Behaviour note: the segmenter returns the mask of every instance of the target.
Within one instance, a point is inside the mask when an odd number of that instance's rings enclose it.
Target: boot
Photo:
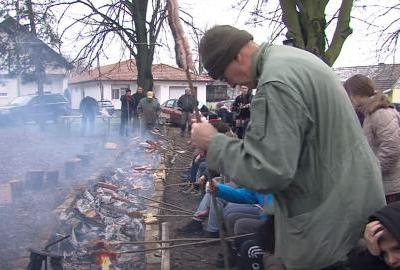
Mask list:
[[[196,236],[202,234],[203,230],[202,222],[197,220],[192,219],[189,223],[182,227],[176,230],[179,235],[186,236]]]

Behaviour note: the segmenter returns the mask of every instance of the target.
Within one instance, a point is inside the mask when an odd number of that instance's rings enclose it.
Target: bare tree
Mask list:
[[[378,46],[377,53],[380,57],[380,58],[384,58],[392,56],[394,61],[398,49],[400,36],[400,0],[394,0],[390,1],[386,1],[373,6],[369,5],[368,8],[370,9],[374,9],[374,11],[369,19],[375,25],[380,25],[376,26],[374,31],[378,33],[377,48]],[[368,7],[363,5],[358,7],[365,9]]]
[[[43,94],[43,87],[45,76],[44,61],[48,58],[43,55],[41,40],[57,49],[61,43],[54,28],[55,16],[46,9],[50,0],[43,0],[38,3],[31,0],[3,0],[0,5],[0,18],[4,19],[2,33],[0,41],[0,64],[2,69],[7,71],[11,74],[17,75],[18,85],[20,84],[21,74],[26,81],[36,81],[39,95]]]
[[[89,0],[53,0],[54,2],[51,9],[56,9],[62,7],[62,12],[60,18],[64,23],[69,20],[73,20],[62,30],[62,36],[73,36],[75,42],[81,44],[74,57],[74,61],[78,61],[84,59],[87,64],[87,68],[94,66],[99,57],[108,57],[110,51],[118,50],[117,44],[122,44],[120,51],[120,58],[126,57],[126,53],[135,58],[138,73],[137,82],[147,90],[151,90],[153,86],[152,64],[154,55],[155,48],[157,44],[159,34],[166,17],[166,5],[165,0],[113,0],[103,4],[99,1]],[[77,9],[83,11],[76,17],[68,17],[70,11]]]
[[[331,67],[339,55],[343,45],[348,36],[353,32],[349,25],[350,19],[350,14],[353,4],[353,0],[341,0],[341,5],[331,18],[327,18],[325,12],[329,0],[281,0],[274,6],[273,1],[263,0],[239,0],[235,6],[241,14],[246,8],[250,8],[251,19],[248,23],[261,24],[268,22],[273,26],[273,38],[280,34],[284,28],[287,30],[286,37],[287,39],[285,43],[309,51],[318,56]],[[332,37],[329,39],[326,34],[327,27],[336,21],[335,30]]]

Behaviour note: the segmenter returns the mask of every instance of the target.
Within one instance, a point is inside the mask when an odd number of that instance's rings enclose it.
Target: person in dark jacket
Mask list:
[[[400,270],[400,202],[394,202],[377,211],[370,217],[370,221],[366,226],[364,233],[364,240],[367,248],[354,251],[349,255],[349,264],[352,270],[387,270],[391,269]]]
[[[146,97],[146,95],[143,88],[144,87],[138,86],[136,93],[135,93],[132,95],[133,99],[133,109],[132,107],[133,113],[133,121],[135,126],[138,126],[138,115],[137,108],[140,101],[142,99]]]
[[[178,107],[182,110],[181,121],[181,134],[183,137],[186,129],[186,126],[188,126],[188,130],[190,133],[191,127],[191,116],[197,104],[196,100],[192,94],[190,89],[186,87],[185,92],[185,94],[181,96],[178,100]]]
[[[222,121],[226,123],[230,126],[233,126],[233,115],[224,104],[218,102],[216,106],[217,108],[216,112],[219,118],[221,118]]]
[[[250,119],[250,105],[252,97],[251,91],[246,87],[242,85],[241,90],[241,94],[238,96],[236,98],[232,105],[232,110],[235,114],[235,131],[238,136],[241,140],[244,136],[246,128]]]
[[[88,134],[92,134],[94,130],[95,124],[95,119],[96,115],[99,111],[99,106],[97,101],[93,97],[87,96],[81,100],[79,108],[81,115],[82,113],[81,131],[81,135],[84,136]]]
[[[134,105],[133,98],[131,94],[131,90],[127,89],[125,95],[122,95],[120,99],[121,103],[121,116],[120,131],[120,135],[123,136],[128,136],[129,128],[129,123],[132,118]]]

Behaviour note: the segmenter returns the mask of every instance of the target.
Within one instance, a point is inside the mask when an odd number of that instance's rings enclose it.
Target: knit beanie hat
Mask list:
[[[200,57],[203,64],[209,75],[214,79],[220,79],[226,68],[234,59],[242,48],[250,41],[253,40],[253,36],[245,30],[240,30],[229,25],[218,25],[206,31],[200,42],[199,51]]]
[[[358,74],[351,77],[345,81],[344,86],[349,95],[364,96],[370,96],[374,95],[375,91],[375,86],[372,80],[364,75]]]
[[[389,204],[383,208],[374,213],[370,218],[370,221],[379,220],[382,225],[393,235],[396,240],[400,243],[400,201]]]

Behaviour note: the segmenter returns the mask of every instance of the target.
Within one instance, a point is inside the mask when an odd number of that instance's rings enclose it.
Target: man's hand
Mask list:
[[[215,180],[211,180],[207,182],[206,187],[206,192],[210,192],[215,194],[218,193],[218,184]]]
[[[381,250],[379,246],[378,242],[380,238],[383,234],[384,232],[384,228],[382,224],[378,221],[375,221],[368,223],[364,232],[364,238],[366,242],[367,246],[368,249],[371,254],[375,256],[379,256],[381,254]]]
[[[199,179],[199,184],[202,190],[205,190],[205,188],[207,181],[205,175],[202,175]]]
[[[203,122],[199,123],[194,123],[192,124],[191,135],[191,143],[196,147],[202,150],[207,150],[208,146],[212,139],[216,136],[218,132],[217,131],[212,125],[208,123],[203,120]]]

